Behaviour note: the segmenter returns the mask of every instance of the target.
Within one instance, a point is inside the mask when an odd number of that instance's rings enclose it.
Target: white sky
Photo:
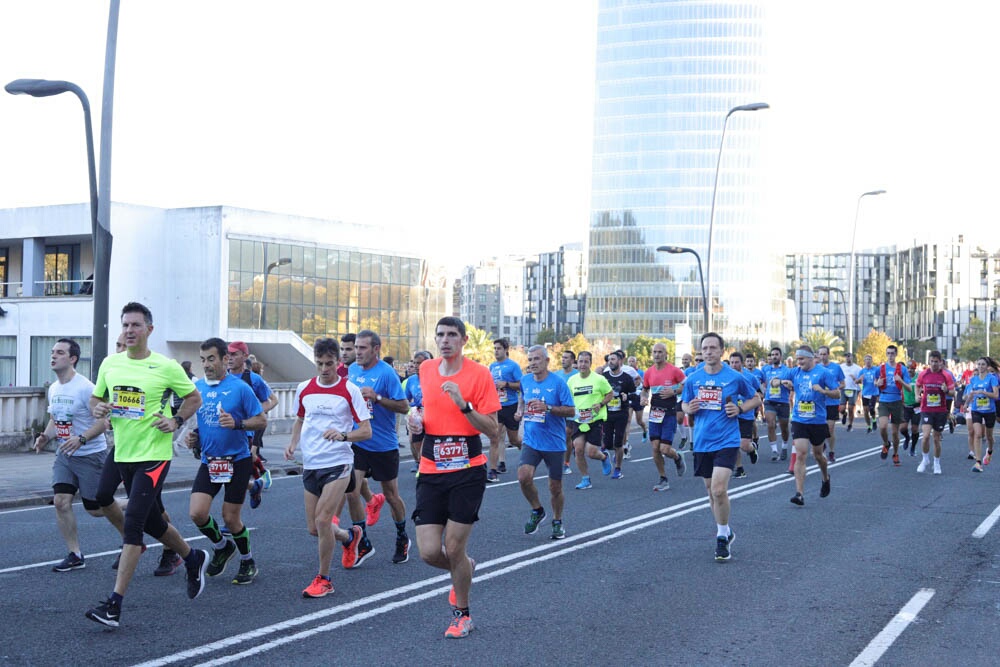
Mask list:
[[[223,204],[384,226],[422,255],[440,257],[446,244],[448,263],[462,265],[486,255],[551,250],[563,243],[584,240],[589,217],[597,0],[459,0],[366,2],[221,0],[124,0],[120,19],[111,196],[117,201],[168,207]],[[999,42],[993,36],[1000,10],[995,3],[852,0],[832,4],[773,0],[770,5],[771,74],[765,99],[767,120],[769,218],[788,249],[848,250],[858,194],[882,187],[890,194],[864,200],[858,248],[945,233],[985,234],[994,223],[992,188],[1000,146],[994,103]],[[0,208],[85,201],[88,195],[80,107],[72,96],[36,99],[0,95]],[[67,0],[0,3],[0,85],[19,77],[73,80],[87,91],[94,107],[95,143],[98,139],[108,2]]]

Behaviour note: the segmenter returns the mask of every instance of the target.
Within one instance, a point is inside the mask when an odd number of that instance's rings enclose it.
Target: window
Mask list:
[[[45,296],[56,295],[68,295],[77,292],[82,285],[79,263],[80,244],[64,244],[58,245],[46,246],[44,262],[44,292]]]
[[[0,386],[11,386],[15,384],[16,368],[16,336],[0,336]]]
[[[54,381],[55,377],[50,368],[51,351],[56,342],[64,336],[31,336],[30,375],[30,386],[43,386]],[[76,371],[88,378],[91,376],[91,338],[81,336],[72,338],[80,345],[81,351],[80,358],[76,366]]]
[[[0,297],[4,297],[8,296],[7,285],[8,279],[7,275],[8,257],[8,248],[4,247],[0,247]]]

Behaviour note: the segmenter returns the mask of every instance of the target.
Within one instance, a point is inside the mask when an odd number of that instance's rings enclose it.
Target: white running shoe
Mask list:
[[[923,473],[926,471],[928,462],[925,458],[917,467],[917,472],[919,473]]]
[[[942,474],[941,466],[939,461],[935,460],[933,463],[933,474],[938,475]]]

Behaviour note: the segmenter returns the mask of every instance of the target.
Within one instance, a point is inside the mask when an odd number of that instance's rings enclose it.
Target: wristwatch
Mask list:
[[[462,414],[467,414],[471,413],[474,409],[473,405],[468,401],[466,401],[466,403],[465,407],[461,409]]]
[[[376,394],[374,403],[379,403],[382,399],[383,398],[382,395],[378,394]]]
[[[82,434],[78,436],[78,439],[81,445],[85,445],[87,441],[87,437],[83,434]]]
[[[185,420],[185,418],[180,415],[174,415],[173,419],[175,420],[176,428],[180,429],[183,424]]]

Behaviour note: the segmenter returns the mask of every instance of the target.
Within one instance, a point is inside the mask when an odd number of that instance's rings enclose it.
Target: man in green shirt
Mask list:
[[[577,360],[578,373],[567,380],[576,408],[576,414],[572,422],[572,438],[579,470],[583,476],[581,482],[574,488],[581,490],[593,488],[588,471],[587,458],[602,461],[603,475],[610,475],[613,467],[612,458],[608,452],[602,452],[600,448],[603,434],[603,425],[607,415],[606,405],[614,398],[613,390],[604,375],[591,373],[592,355],[588,350],[579,353]]]
[[[129,501],[125,513],[124,542],[113,592],[106,601],[86,612],[86,617],[105,626],[119,627],[123,598],[142,553],[142,539],[144,531],[184,558],[187,574],[187,592],[190,599],[197,597],[203,589],[209,557],[205,550],[192,550],[176,529],[162,517],[157,501],[173,456],[172,435],[201,406],[201,397],[179,363],[149,349],[148,338],[153,330],[152,315],[146,306],[132,301],[124,306],[121,317],[126,352],[108,356],[101,365],[90,402],[91,412],[96,419],[110,418],[115,434],[114,464],[105,467],[98,487],[97,502],[104,508],[114,503],[114,492],[120,482],[124,482]],[[171,391],[184,399],[175,416],[171,414],[170,402]]]

